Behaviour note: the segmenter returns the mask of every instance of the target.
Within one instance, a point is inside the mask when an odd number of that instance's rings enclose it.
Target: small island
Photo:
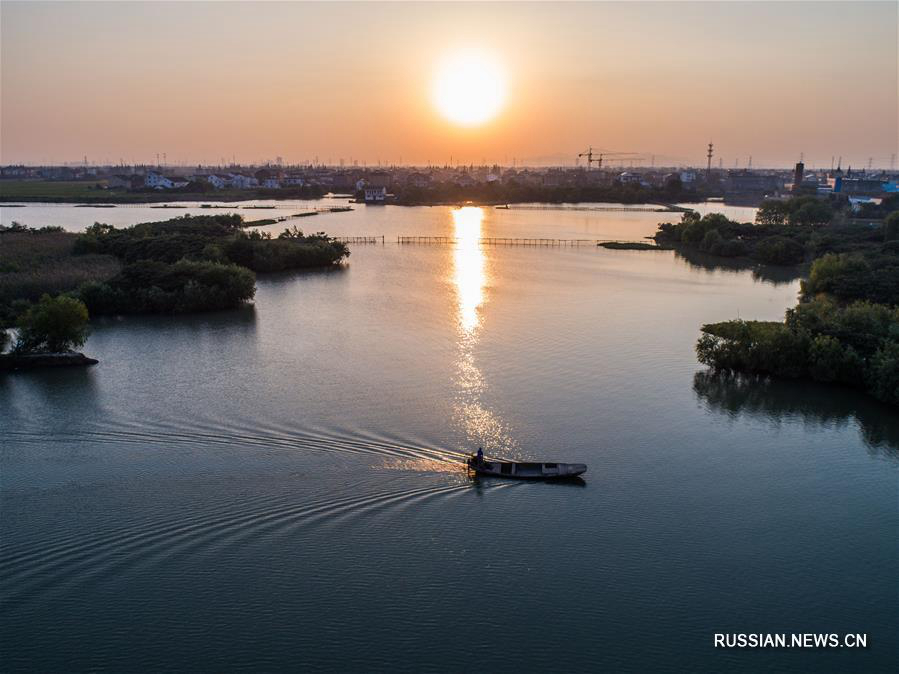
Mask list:
[[[742,246],[756,259],[797,263],[813,258],[807,280],[802,280],[799,304],[786,312],[784,322],[734,320],[704,325],[696,347],[698,360],[716,370],[759,374],[834,383],[860,389],[886,403],[899,406],[899,199],[881,205],[891,209],[879,226],[847,222],[839,211],[831,212],[826,223],[774,223],[734,227],[715,217],[693,218],[679,228],[689,244],[698,241],[710,252]],[[729,238],[711,233],[743,231],[755,226],[762,234]],[[760,209],[759,216],[763,221],[774,209]],[[779,208],[788,213],[798,199]]]
[[[10,354],[3,356],[2,369],[18,369],[47,365],[91,364],[92,360],[71,350],[85,342],[89,316],[154,313],[159,314],[190,313],[238,308],[254,298],[256,273],[334,267],[350,255],[346,245],[322,233],[306,235],[294,226],[273,237],[270,233],[245,229],[242,216],[221,214],[183,217],[122,228],[96,223],[81,234],[66,232],[58,227],[30,228],[15,224],[0,229],[0,355],[11,342],[7,329],[15,328],[17,334]]]
[[[611,249],[672,250],[758,265],[808,268],[808,278],[802,281],[799,305],[787,311],[784,322],[734,320],[704,325],[695,350],[699,361],[715,370],[830,382],[861,389],[885,403],[899,406],[899,196],[886,197],[878,204],[867,204],[857,213],[848,202],[800,195],[790,199],[765,201],[759,209],[755,223],[738,223],[719,213],[686,212],[679,223],[660,223],[654,239],[658,245],[605,243],[600,245]]]

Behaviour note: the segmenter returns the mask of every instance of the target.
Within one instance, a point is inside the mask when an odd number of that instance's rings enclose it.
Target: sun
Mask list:
[[[465,49],[446,55],[438,65],[433,82],[432,96],[434,104],[440,113],[450,121],[463,126],[475,126],[483,124],[494,118],[501,111],[505,98],[505,75],[498,61],[490,54],[484,51],[473,49]]]

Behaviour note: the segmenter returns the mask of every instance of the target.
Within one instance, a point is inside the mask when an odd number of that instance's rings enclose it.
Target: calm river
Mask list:
[[[785,271],[723,268],[668,252],[611,251],[590,246],[555,248],[481,246],[480,237],[639,239],[678,214],[358,206],[355,210],[285,223],[345,236],[385,235],[386,245],[354,245],[348,265],[337,271],[259,277],[255,305],[242,311],[187,317],[132,317],[98,322],[84,350],[101,361],[92,369],[0,375],[0,531],[2,535],[0,641],[4,671],[657,671],[895,671],[898,660],[899,414],[851,391],[808,384],[716,379],[696,362],[693,350],[700,324],[735,317],[777,319],[796,301],[798,278]],[[468,479],[459,461],[480,444],[492,455],[588,463],[581,485],[537,484]],[[35,206],[3,209],[2,220],[80,229],[96,220],[121,225],[201,210]],[[867,633],[864,650],[725,650],[712,647],[715,633]],[[397,245],[396,235],[453,236],[456,245]],[[251,219],[271,216],[272,210],[238,210]],[[751,208],[728,214],[751,220]]]

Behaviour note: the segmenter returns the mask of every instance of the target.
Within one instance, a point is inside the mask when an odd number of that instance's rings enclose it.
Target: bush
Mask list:
[[[738,239],[731,239],[724,241],[709,252],[724,257],[739,257],[747,255],[747,247],[745,243]]]
[[[17,320],[18,338],[14,350],[18,353],[51,352],[55,353],[67,351],[84,343],[88,334],[88,310],[84,303],[77,299],[63,295],[53,298],[45,294],[42,298]]]
[[[869,299],[875,303],[890,304],[899,304],[899,258],[888,248],[883,255],[837,254],[826,254],[813,262],[808,279],[802,283],[803,296],[807,299],[821,293],[827,293],[846,301]]]
[[[79,289],[79,295],[94,314],[153,313],[177,313],[209,311],[234,308],[252,299],[255,293],[255,274],[239,265],[210,262],[182,260],[172,265],[150,259],[125,266],[120,274],[107,283],[86,284]]]
[[[828,223],[831,219],[834,213],[833,208],[826,202],[814,197],[802,197],[793,199],[789,203],[789,211],[790,209],[789,221],[791,225],[823,225]]]
[[[815,299],[788,311],[784,323],[745,321],[731,321],[703,326],[696,348],[699,361],[717,370],[770,374],[790,378],[806,377],[817,381],[836,382],[864,389],[885,402],[899,405],[899,308],[859,301],[844,307],[830,299]]]
[[[224,252],[228,260],[258,272],[271,272],[332,265],[350,254],[346,245],[323,235],[296,236],[283,234],[276,239],[271,239],[241,234],[237,236],[229,243]]]
[[[886,344],[873,355],[867,375],[867,388],[876,397],[884,402],[894,405],[899,405],[899,342],[894,341]]]
[[[885,219],[883,224],[884,234],[884,242],[891,242],[899,240],[899,211],[896,211],[889,214]]]
[[[784,225],[789,215],[789,211],[788,202],[777,200],[767,200],[762,203],[757,212],[756,217],[756,223],[762,225]]]
[[[767,264],[778,265],[790,265],[802,262],[805,256],[805,250],[803,246],[794,240],[779,236],[771,236],[760,241],[756,246],[752,254],[754,258]]]
[[[712,252],[713,249],[719,248],[723,242],[723,239],[717,229],[712,229],[706,232],[699,246],[700,249],[707,252]]]

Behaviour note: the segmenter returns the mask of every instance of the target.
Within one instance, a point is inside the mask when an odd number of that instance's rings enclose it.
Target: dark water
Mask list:
[[[898,616],[899,421],[891,410],[842,388],[709,376],[695,361],[693,350],[699,324],[732,317],[774,319],[794,303],[798,280],[777,271],[725,268],[663,252],[478,247],[477,239],[513,228],[494,213],[421,208],[392,225],[455,234],[458,246],[358,246],[344,271],[260,278],[255,308],[189,318],[130,318],[99,323],[84,350],[102,361],[95,368],[0,377],[2,585],[1,656],[5,671],[317,670],[494,671],[896,671]],[[491,454],[587,463],[590,470],[581,486],[470,480],[460,468],[461,455],[480,444]],[[868,633],[865,650],[724,650],[712,648],[714,632]],[[607,216],[508,213],[530,232],[650,230],[654,214],[636,223]],[[388,219],[402,209],[385,209],[370,217]]]

